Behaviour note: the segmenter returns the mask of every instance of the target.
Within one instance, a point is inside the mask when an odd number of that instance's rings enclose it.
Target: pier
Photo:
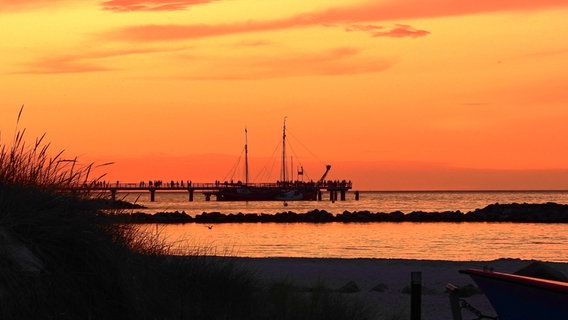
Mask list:
[[[166,192],[177,191],[183,191],[188,192],[188,201],[194,201],[195,193],[202,193],[206,201],[210,201],[213,195],[219,200],[217,196],[222,190],[242,188],[245,185],[241,182],[221,182],[217,181],[213,183],[194,183],[190,181],[182,182],[171,181],[166,183],[159,181],[154,182],[124,183],[117,181],[116,183],[98,182],[77,187],[72,189],[72,191],[83,191],[110,192],[112,200],[116,200],[116,196],[118,192],[132,192],[136,191],[145,192],[149,192],[151,202],[155,202],[156,198],[156,193],[160,191]],[[323,200],[323,192],[329,192],[329,201],[346,201],[346,192],[352,189],[352,182],[342,181],[296,182],[272,183],[249,183],[245,186],[256,188],[276,189],[288,186],[307,185],[317,188],[317,201]],[[359,200],[359,192],[355,190],[355,200]]]

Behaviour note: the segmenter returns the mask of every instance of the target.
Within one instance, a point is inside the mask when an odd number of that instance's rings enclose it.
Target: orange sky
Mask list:
[[[270,0],[125,0],[96,1],[52,0],[0,1],[0,127],[4,143],[12,136],[20,105],[26,105],[21,125],[27,128],[29,139],[46,132],[54,152],[62,149],[86,163],[116,162],[105,170],[110,180],[184,179],[203,182],[243,177],[229,174],[244,146],[244,127],[248,128],[251,180],[257,182],[279,178],[271,158],[279,144],[285,115],[295,163],[303,165],[308,179],[319,179],[326,163],[333,165],[329,178],[352,180],[357,190],[488,189],[568,189],[568,21],[568,3],[564,0],[392,0],[388,1]]]

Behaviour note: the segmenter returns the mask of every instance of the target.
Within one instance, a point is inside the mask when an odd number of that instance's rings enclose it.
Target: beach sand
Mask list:
[[[330,259],[308,258],[237,258],[241,264],[252,271],[263,281],[284,280],[296,286],[306,288],[314,287],[322,283],[329,289],[339,289],[350,282],[354,282],[361,291],[350,293],[343,293],[347,296],[358,297],[378,307],[380,319],[410,319],[410,296],[408,292],[412,272],[422,272],[422,320],[444,319],[452,319],[448,295],[445,291],[446,284],[451,283],[460,287],[467,285],[475,285],[470,277],[457,272],[464,269],[490,267],[499,272],[514,272],[535,262],[515,259],[500,259],[492,261],[468,261],[464,262],[419,260],[387,259]],[[483,294],[476,294],[464,299],[485,315],[495,316],[496,314]],[[568,276],[568,263],[545,263],[548,265]],[[473,319],[477,317],[469,311],[462,310],[463,319]],[[385,287],[383,292],[373,290],[376,286]]]

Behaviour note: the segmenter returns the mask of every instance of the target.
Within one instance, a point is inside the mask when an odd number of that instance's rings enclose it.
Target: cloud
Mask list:
[[[520,2],[516,0],[502,0],[498,1],[490,0],[433,0],[429,1],[417,0],[396,1],[364,4],[347,7],[340,7],[298,15],[283,19],[268,21],[251,21],[228,24],[208,25],[204,24],[198,25],[144,25],[127,27],[110,32],[105,35],[113,39],[127,41],[163,41],[189,39],[232,34],[256,32],[321,25],[359,25],[366,22],[388,21],[421,18],[429,18],[475,14],[485,12],[510,11],[526,11],[560,7],[568,8],[568,3],[564,0],[527,0]],[[425,36],[427,31],[414,29],[405,25],[396,25],[398,26],[388,31],[375,30],[378,36],[402,37],[413,36]]]
[[[385,59],[367,58],[361,57],[360,50],[353,47],[339,47],[319,52],[301,52],[284,55],[280,54],[273,56],[262,55],[255,57],[246,56],[214,57],[208,57],[206,65],[195,61],[200,59],[194,55],[178,55],[178,57],[188,60],[194,67],[191,71],[191,76],[180,76],[184,79],[195,80],[242,80],[265,79],[302,76],[339,75],[359,74],[379,72],[390,68],[394,62]],[[108,66],[108,60],[127,55],[150,54],[168,52],[183,52],[188,48],[166,49],[151,49],[104,50],[58,55],[47,56],[25,65],[22,71],[13,73],[20,74],[58,74],[81,73],[114,71],[118,69]],[[270,45],[262,42],[245,43],[244,45]]]
[[[46,57],[26,65],[24,70],[16,73],[25,74],[52,74],[79,73],[108,71],[117,70],[115,69],[103,66],[102,60],[126,55],[143,54],[158,52],[162,52],[165,50],[141,49],[131,49],[129,50],[119,50],[97,51],[75,54],[55,55]]]
[[[79,56],[68,55],[62,56],[48,57],[38,61],[28,64],[26,70],[17,73],[36,74],[52,74],[75,73],[79,73],[103,71],[109,71],[110,69],[91,62],[83,61],[86,60]]]
[[[559,7],[568,8],[568,3],[564,0],[526,0],[522,1],[514,0],[502,0],[498,1],[490,0],[432,0],[428,1],[418,0],[406,0],[396,1],[392,1],[376,3],[368,3],[354,6],[333,8],[310,14],[309,17],[312,21],[318,21],[322,23],[354,22],[394,20],[421,18],[430,18],[476,14],[487,12],[510,11],[528,11]]]
[[[389,37],[400,38],[407,37],[416,38],[425,36],[431,33],[425,30],[419,30],[407,25],[398,24],[394,27],[386,30],[386,27],[371,25],[352,25],[345,27],[346,32],[360,31],[367,32],[373,37]]]
[[[101,3],[104,10],[119,12],[138,11],[173,11],[184,10],[191,6],[210,3],[217,0],[109,0]]]
[[[104,10],[119,12],[142,11],[174,11],[185,10],[191,6],[211,3],[218,0],[107,0],[100,3]],[[0,12],[19,11],[23,11],[57,7],[66,7],[70,5],[75,5],[79,2],[75,0],[0,0]]]
[[[0,0],[0,12],[14,12],[23,11],[34,10],[52,7],[60,7],[68,5],[72,5],[76,3],[76,1],[70,0],[17,0],[19,1],[11,0]]]
[[[264,40],[244,40],[235,44],[236,47],[255,47],[268,46],[272,44],[270,41]]]
[[[147,25],[127,27],[111,32],[105,36],[115,40],[138,41],[146,42],[149,41],[161,41],[190,39],[238,33],[242,33],[280,29],[285,27],[284,23],[276,21],[277,22],[251,22],[220,25]]]
[[[193,75],[184,77],[185,79],[194,80],[244,80],[307,76],[361,74],[379,72],[390,68],[394,62],[383,59],[369,59],[360,57],[360,51],[352,47],[340,47],[321,52],[309,53],[301,53],[270,57],[262,56],[252,59],[236,60],[234,56],[230,59],[216,61],[216,67],[208,65],[206,70],[197,70]]]

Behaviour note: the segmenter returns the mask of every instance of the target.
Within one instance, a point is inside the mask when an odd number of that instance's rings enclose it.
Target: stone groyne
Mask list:
[[[316,223],[339,222],[345,223],[354,222],[493,222],[568,223],[568,205],[555,203],[533,204],[522,203],[502,204],[497,203],[465,213],[458,211],[430,212],[416,211],[408,213],[397,211],[388,213],[364,211],[345,211],[340,214],[333,214],[326,211],[317,209],[303,213],[297,213],[289,211],[272,214],[262,213],[236,213],[204,212],[193,217],[184,212],[160,212],[153,214],[142,213],[122,214],[109,214],[103,216],[115,222],[132,223],[262,223],[266,222],[277,223]]]

